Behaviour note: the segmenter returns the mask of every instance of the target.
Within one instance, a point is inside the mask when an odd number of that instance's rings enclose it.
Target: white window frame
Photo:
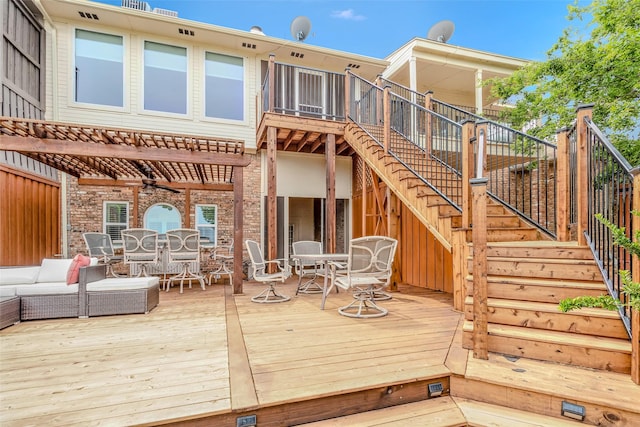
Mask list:
[[[108,226],[124,226],[124,230],[125,229],[129,228],[129,202],[125,201],[114,201],[111,200],[103,202],[103,233],[109,234],[107,230]],[[108,209],[108,205],[124,205],[126,212],[126,223],[116,222],[110,222],[107,217]],[[111,238],[114,244],[121,244],[121,239],[115,239]]]
[[[129,75],[128,71],[129,66],[129,62],[127,53],[129,49],[128,39],[126,34],[98,29],[83,27],[74,27],[72,30],[72,45],[70,51],[70,55],[69,64],[71,64],[70,70],[71,82],[68,86],[68,97],[70,106],[75,106],[92,109],[108,111],[125,112],[129,112],[129,98],[126,94],[130,92],[129,87]],[[76,77],[75,73],[76,65],[76,36],[77,30],[115,36],[122,38],[122,73],[123,91],[122,96],[123,106],[116,106],[76,101]]]
[[[247,96],[246,96],[248,89],[247,84],[248,80],[247,67],[247,57],[231,53],[208,50],[204,50],[202,53],[202,80],[201,84],[203,89],[201,96],[201,119],[205,121],[228,123],[247,123]],[[211,116],[207,116],[207,87],[206,82],[207,76],[206,71],[207,53],[241,59],[242,61],[242,70],[243,74],[242,81],[243,86],[242,101],[242,119],[233,119]]]
[[[171,40],[162,40],[145,38],[140,41],[140,50],[141,54],[140,63],[139,103],[139,110],[146,115],[181,118],[191,118],[193,109],[191,105],[193,101],[192,96],[192,50],[190,46],[177,43]],[[144,57],[146,50],[146,44],[147,42],[185,49],[186,55],[186,113],[180,113],[157,110],[145,109],[145,81],[146,77],[145,72],[145,62]]]
[[[214,241],[208,243],[214,245],[212,246],[217,246],[217,236],[219,227],[218,226],[218,214],[219,210],[218,205],[214,204],[195,204],[195,226],[199,231],[201,227],[207,228],[211,228],[215,231],[213,233]],[[198,222],[198,212],[201,207],[215,207],[215,223],[213,224],[205,223],[207,224],[202,224]]]

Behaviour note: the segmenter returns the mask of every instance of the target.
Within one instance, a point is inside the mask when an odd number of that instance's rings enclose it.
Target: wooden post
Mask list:
[[[269,57],[268,67],[269,73],[268,90],[269,94],[268,105],[268,112],[274,112],[275,102],[275,54],[270,54]]]
[[[634,383],[640,384],[640,310],[632,310],[631,328],[632,330],[632,347],[631,370],[631,376]],[[635,173],[633,187],[633,210],[640,212],[640,168],[635,168]],[[640,256],[634,256],[632,260],[632,280],[637,283],[640,282]],[[633,215],[632,224],[632,228],[635,232],[640,230],[640,217],[637,215]]]
[[[587,138],[587,131],[585,122],[585,118],[591,119],[593,104],[579,105],[576,110],[577,114],[576,128],[577,134],[577,163],[576,168],[577,192],[576,196],[577,200],[577,224],[576,228],[578,244],[585,247],[587,243],[584,233],[588,225],[588,194],[589,186],[587,174],[588,161],[587,157],[589,148]]]
[[[362,163],[362,167],[361,171],[362,173],[361,177],[362,181],[361,195],[362,213],[361,236],[366,236],[367,234],[366,219],[367,221],[367,164],[364,158],[361,158]]]
[[[557,133],[556,181],[556,196],[555,200],[556,210],[556,233],[558,241],[565,242],[570,240],[569,225],[570,199],[569,176],[570,168],[569,163],[570,159],[569,154],[568,128],[562,128]]]
[[[425,155],[429,158],[432,148],[432,127],[433,119],[431,114],[429,113],[433,111],[432,101],[433,97],[433,92],[428,90],[425,94],[425,109],[428,111],[426,115],[425,138]]]
[[[233,268],[233,294],[243,294],[243,216],[244,212],[243,205],[243,167],[234,167],[233,175],[234,209],[234,242],[233,255],[234,259]]]
[[[473,212],[473,227],[472,231],[473,249],[473,352],[474,358],[484,359],[488,359],[488,327],[487,304],[487,262],[486,207],[486,188],[488,180],[485,176],[480,178],[475,178],[470,181],[472,190],[474,207]]]
[[[384,118],[383,137],[384,141],[383,141],[385,153],[388,153],[390,144],[391,134],[391,96],[390,87],[386,86],[383,91],[383,106]]]
[[[138,188],[137,186],[133,188],[133,205],[132,209],[133,213],[132,218],[132,228],[138,228],[139,224],[138,218],[139,202],[139,186]]]
[[[267,259],[273,259],[277,258],[277,214],[276,161],[277,139],[277,129],[274,127],[268,127],[267,132],[267,221],[268,225],[267,230],[267,239],[268,243],[267,254]]]
[[[326,168],[326,251],[329,253],[335,253],[336,247],[336,190],[335,185],[336,157],[335,134],[328,134],[326,137],[325,146]]]
[[[185,220],[184,224],[185,228],[191,228],[191,219],[190,215],[191,211],[191,197],[190,190],[188,187],[185,191]]]
[[[390,290],[394,291],[398,291],[398,283],[400,283],[402,279],[401,274],[400,261],[402,258],[400,240],[402,235],[401,230],[402,225],[400,217],[401,213],[401,202],[397,195],[387,187],[388,224],[389,236],[399,241],[392,269],[392,274],[389,287]]]
[[[461,146],[462,155],[462,228],[468,229],[471,225],[472,216],[472,201],[470,180],[474,175],[474,154],[473,145],[475,141],[475,121],[467,120],[462,123],[462,148]]]

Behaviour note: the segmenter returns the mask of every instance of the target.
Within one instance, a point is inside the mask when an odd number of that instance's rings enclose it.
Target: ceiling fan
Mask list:
[[[154,178],[153,171],[148,165],[135,162],[135,165],[138,170],[146,176],[142,179],[143,189],[150,187],[166,190],[175,193],[180,193],[180,191],[165,185],[158,184],[156,179]]]

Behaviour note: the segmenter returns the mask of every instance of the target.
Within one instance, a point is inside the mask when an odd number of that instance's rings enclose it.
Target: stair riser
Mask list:
[[[631,354],[596,349],[589,347],[589,336],[585,339],[580,347],[569,345],[525,340],[521,338],[513,338],[488,334],[488,348],[490,352],[500,353],[508,355],[568,364],[626,374],[630,374]],[[472,349],[472,331],[463,331],[463,348]]]
[[[489,245],[487,248],[487,257],[514,258],[520,259],[523,258],[546,258],[554,260],[562,259],[573,260],[584,260],[593,261],[593,256],[591,252],[588,248],[567,248],[544,246],[537,247],[501,246],[495,246]]]
[[[558,303],[564,299],[569,298],[574,298],[580,296],[598,296],[608,293],[602,284],[602,289],[597,289],[574,287],[576,288],[568,287],[553,286],[553,282],[550,282],[548,286],[538,285],[528,285],[504,283],[495,283],[489,282],[487,286],[488,298],[495,298],[539,302],[554,303]],[[467,295],[471,296],[473,289],[473,281],[467,281]]]
[[[572,262],[564,263],[552,262],[547,263],[539,261],[529,261],[525,259],[517,261],[500,261],[489,258],[487,264],[487,274],[493,276],[519,276],[527,278],[540,278],[591,281],[601,280],[600,273],[598,269],[594,263],[582,264],[578,262]],[[472,262],[468,263],[469,271],[472,271]]]
[[[489,228],[498,228],[517,227],[521,227],[522,225],[521,221],[517,217],[511,216],[493,216],[489,215],[486,221]],[[460,228],[462,225],[462,216],[457,217],[453,218],[452,225],[453,227]]]
[[[516,409],[524,409],[529,412],[558,418],[568,423],[567,418],[561,416],[562,402],[567,400],[578,405],[585,407],[586,417],[583,424],[588,425],[627,426],[633,426],[640,425],[640,413],[624,411],[618,408],[603,406],[600,401],[590,402],[588,393],[565,396],[554,395],[495,384],[488,383],[483,381],[454,376],[451,379],[451,396],[453,396]],[[577,421],[575,425],[581,425]]]
[[[492,324],[519,326],[528,328],[548,330],[622,339],[628,339],[628,334],[619,318],[603,318],[596,315],[590,316],[580,316],[573,313],[564,313],[560,312],[554,313],[502,307],[496,307],[488,305],[488,322]],[[465,319],[473,321],[473,304],[465,304]]]

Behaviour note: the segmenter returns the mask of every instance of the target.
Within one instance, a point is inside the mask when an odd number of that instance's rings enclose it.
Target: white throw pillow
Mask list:
[[[37,282],[65,282],[66,284],[68,270],[73,260],[71,259],[47,259],[43,259],[38,277]]]
[[[26,267],[4,268],[0,269],[0,285],[15,284],[31,284],[35,283],[39,273],[41,267]]]

